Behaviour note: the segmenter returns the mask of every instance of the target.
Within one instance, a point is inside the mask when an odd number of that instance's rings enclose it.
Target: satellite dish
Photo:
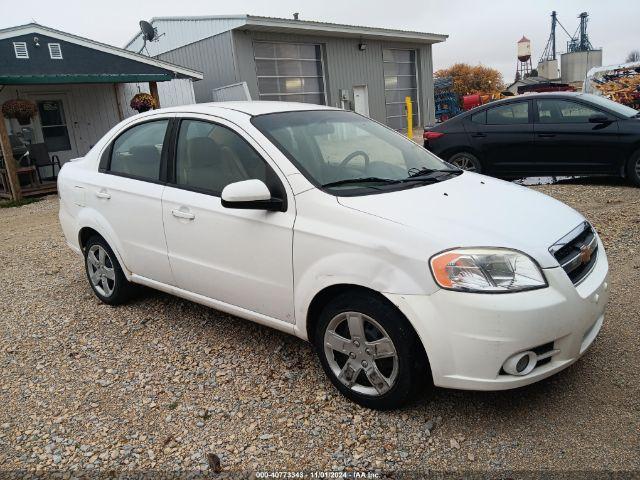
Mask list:
[[[143,37],[144,41],[153,41],[157,36],[157,32],[155,28],[147,21],[141,20],[139,24]]]

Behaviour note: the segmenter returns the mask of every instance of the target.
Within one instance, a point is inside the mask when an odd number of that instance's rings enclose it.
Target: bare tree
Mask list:
[[[626,62],[636,62],[640,61],[640,51],[638,50],[632,50],[628,55],[626,59]]]

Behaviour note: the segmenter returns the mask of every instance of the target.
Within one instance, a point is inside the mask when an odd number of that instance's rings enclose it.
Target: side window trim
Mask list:
[[[276,180],[279,192],[272,192],[272,195],[279,194],[283,203],[282,212],[287,211],[288,207],[287,192],[282,180],[276,172],[274,168],[254,146],[237,130],[229,126],[209,118],[186,116],[183,116],[174,118],[174,128],[172,137],[170,139],[170,154],[168,157],[168,164],[166,168],[167,175],[166,185],[174,188],[206,195],[218,198],[221,198],[221,192],[178,184],[176,172],[177,166],[177,156],[178,140],[182,124],[186,121],[195,121],[209,123],[213,125],[227,129],[239,136],[264,164]]]
[[[165,185],[167,184],[167,167],[169,163],[169,143],[172,139],[175,117],[166,116],[147,120],[128,125],[125,129],[118,132],[109,142],[101,154],[98,171],[102,173],[150,183]],[[155,180],[119,172],[115,172],[111,171],[111,164],[113,149],[115,144],[120,137],[130,130],[139,126],[160,121],[167,121],[167,126],[164,137],[159,168],[159,179]]]

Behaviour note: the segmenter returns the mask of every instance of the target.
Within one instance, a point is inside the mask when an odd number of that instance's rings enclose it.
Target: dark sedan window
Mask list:
[[[553,99],[543,99],[537,100],[539,123],[588,123],[591,116],[603,113],[580,103],[565,100]]]
[[[529,123],[529,102],[518,102],[501,105],[487,110],[487,114],[486,123],[493,125],[501,125],[524,124]]]
[[[471,116],[471,121],[474,123],[481,124],[485,124],[486,122],[486,111],[482,111]]]

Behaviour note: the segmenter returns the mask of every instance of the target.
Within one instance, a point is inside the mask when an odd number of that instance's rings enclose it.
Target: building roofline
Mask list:
[[[83,37],[58,30],[35,23],[30,23],[18,26],[0,29],[0,40],[26,34],[34,33],[49,36],[57,39],[66,41],[93,49],[164,69],[193,79],[200,80],[203,78],[203,73],[201,72],[143,55],[117,47],[99,42]]]
[[[448,35],[415,31],[343,24],[315,21],[290,19],[249,15],[221,15],[219,16],[178,16],[154,17],[150,20],[152,24],[157,21],[203,21],[219,19],[244,20],[243,24],[236,26],[230,29],[257,30],[261,28],[281,29],[285,32],[312,33],[330,33],[336,36],[340,34],[344,36],[409,41],[432,44],[443,42],[447,39]],[[140,37],[141,33],[139,32],[126,43],[125,49]]]

